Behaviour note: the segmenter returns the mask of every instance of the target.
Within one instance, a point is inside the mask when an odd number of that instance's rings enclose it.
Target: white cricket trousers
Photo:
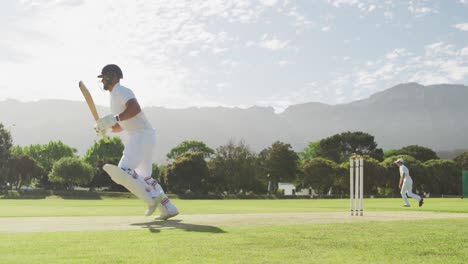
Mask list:
[[[155,132],[149,131],[142,132],[134,132],[128,133],[128,137],[124,143],[125,147],[123,153],[123,155],[117,167],[124,168],[134,169],[138,174],[144,178],[152,175],[152,154],[156,144],[156,136]]]
[[[416,199],[418,202],[422,199],[421,198],[419,195],[412,193],[412,188],[413,182],[411,178],[405,178],[400,192],[405,204],[405,205],[410,206],[410,204],[408,200],[407,195],[412,198]]]

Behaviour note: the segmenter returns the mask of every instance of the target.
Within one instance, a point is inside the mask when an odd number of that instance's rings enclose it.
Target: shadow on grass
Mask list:
[[[204,225],[200,225],[184,223],[180,220],[175,220],[157,221],[158,220],[144,223],[135,223],[130,225],[135,226],[140,226],[147,229],[153,233],[159,233],[162,229],[173,228],[182,229],[186,231],[193,232],[219,233],[226,233],[225,231],[219,228],[214,226]]]

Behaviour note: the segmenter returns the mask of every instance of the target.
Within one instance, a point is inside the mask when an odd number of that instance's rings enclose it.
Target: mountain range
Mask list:
[[[380,148],[387,149],[400,148],[407,145],[419,145],[446,152],[468,149],[468,121],[468,86],[447,84],[425,86],[415,83],[405,83],[374,94],[368,98],[344,104],[332,105],[314,102],[292,105],[281,113],[276,113],[272,107],[229,108],[223,107],[194,107],[182,109],[171,109],[160,107],[148,107],[143,109],[157,131],[158,141],[153,160],[158,163],[165,163],[165,155],[174,147],[185,140],[195,140],[202,141],[213,149],[225,144],[231,139],[236,141],[243,140],[253,151],[258,152],[276,141],[280,141],[291,144],[295,151],[302,151],[309,143],[346,131],[362,131],[373,135]],[[83,155],[97,138],[93,129],[94,122],[85,102],[58,100],[42,100],[35,102],[24,102],[8,99],[0,102],[0,122],[11,131],[14,143],[23,146],[31,144],[44,144],[52,140],[60,140],[78,150],[78,154]],[[109,107],[98,106],[98,112],[102,115],[109,113]]]

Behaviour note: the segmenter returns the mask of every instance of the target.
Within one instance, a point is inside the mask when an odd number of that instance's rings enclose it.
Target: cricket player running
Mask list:
[[[98,78],[102,78],[103,88],[110,93],[110,102],[111,114],[97,120],[96,131],[99,132],[103,130],[112,129],[112,132],[120,133],[123,142],[125,147],[120,161],[118,167],[113,165],[105,164],[104,169],[111,177],[115,182],[122,185],[145,202],[149,206],[144,215],[148,216],[152,214],[158,206],[161,213],[156,219],[166,220],[178,214],[178,210],[165,194],[160,184],[151,178],[152,170],[152,155],[156,140],[155,130],[151,125],[141,108],[132,90],[121,85],[119,80],[123,78],[122,70],[115,64],[109,64],[103,68]]]
[[[399,168],[400,176],[399,187],[401,191],[401,195],[404,201],[404,207],[409,207],[411,206],[408,200],[407,195],[412,198],[416,199],[419,203],[420,208],[423,204],[423,198],[416,194],[412,193],[412,188],[413,182],[408,169],[403,163],[404,163],[403,159],[400,158],[395,161],[395,163]]]

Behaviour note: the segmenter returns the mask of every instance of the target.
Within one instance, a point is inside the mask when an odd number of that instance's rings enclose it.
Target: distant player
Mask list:
[[[111,114],[104,117],[98,120],[96,126],[97,132],[111,128],[113,132],[122,132],[123,135],[122,140],[125,146],[122,157],[117,167],[112,165],[105,165],[104,168],[115,182],[124,186],[147,204],[148,208],[144,215],[150,216],[160,204],[161,214],[159,218],[165,220],[178,214],[178,210],[165,194],[161,186],[155,180],[151,178],[152,170],[152,155],[156,140],[156,136],[155,131],[142,111],[138,102],[133,92],[120,84],[120,79],[124,77],[121,70],[117,65],[109,64],[104,67],[98,78],[102,78],[104,90],[109,91],[110,95],[110,102]]]
[[[412,193],[412,188],[413,182],[408,169],[403,163],[404,163],[403,159],[399,158],[395,162],[399,168],[400,177],[399,186],[401,195],[404,201],[404,207],[409,207],[411,206],[409,202],[408,203],[407,195],[412,198],[418,200],[419,206],[420,208],[423,204],[424,199],[418,195]]]

